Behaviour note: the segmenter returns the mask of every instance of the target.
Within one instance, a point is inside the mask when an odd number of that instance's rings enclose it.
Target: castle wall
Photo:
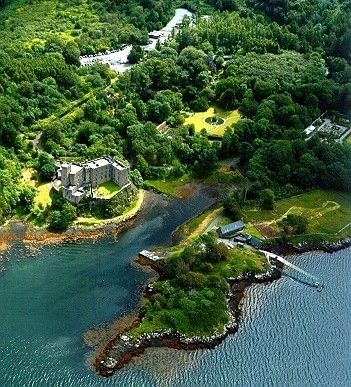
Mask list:
[[[69,179],[70,165],[68,164],[62,164],[61,167],[61,178],[62,186],[66,186],[69,185]]]
[[[129,168],[118,166],[114,164],[111,166],[112,172],[112,180],[121,187],[125,186],[129,181]]]
[[[70,185],[72,185],[80,187],[84,182],[84,170],[82,167],[81,169],[74,173],[72,171],[69,175],[69,179]]]
[[[109,157],[105,157],[88,162],[82,165],[76,164],[61,164],[61,181],[63,189],[63,197],[67,200],[73,203],[78,204],[82,198],[87,195],[78,189],[87,185],[91,185],[92,188],[96,188],[99,185],[109,181],[113,181],[121,187],[126,186],[129,182],[129,168]]]

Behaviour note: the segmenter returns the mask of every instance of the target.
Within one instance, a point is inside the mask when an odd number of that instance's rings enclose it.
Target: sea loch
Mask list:
[[[348,301],[351,290],[351,282],[348,275],[351,269],[351,249],[332,254],[314,253],[288,259],[322,279],[325,287],[321,293],[285,275],[278,281],[265,285],[254,285],[248,289],[244,302],[241,324],[237,334],[231,335],[215,349],[190,352],[153,348],[108,380],[98,376],[89,368],[90,349],[84,345],[82,334],[90,328],[115,320],[136,307],[148,274],[129,264],[139,250],[169,242],[171,231],[181,223],[211,203],[212,198],[199,192],[180,206],[180,201],[157,197],[142,219],[115,241],[110,239],[46,247],[31,255],[22,244],[16,244],[4,256],[8,261],[0,275],[0,307],[1,313],[0,336],[0,385],[4,387],[54,387],[147,386],[351,386],[351,307]]]

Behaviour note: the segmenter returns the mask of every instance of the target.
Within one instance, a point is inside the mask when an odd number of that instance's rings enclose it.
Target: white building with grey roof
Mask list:
[[[93,196],[94,189],[96,189],[99,185],[109,181],[113,181],[122,189],[130,185],[129,176],[129,166],[108,156],[105,156],[100,158],[82,163],[62,163],[59,167],[57,173],[58,177],[54,183],[54,187],[57,189],[62,188],[63,197],[71,203],[78,204],[84,197]]]

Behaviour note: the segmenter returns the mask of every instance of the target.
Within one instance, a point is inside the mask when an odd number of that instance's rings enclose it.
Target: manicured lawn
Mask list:
[[[107,198],[111,198],[120,188],[116,183],[112,181],[108,181],[98,186],[97,191],[98,196],[100,197]]]
[[[276,202],[274,211],[267,211],[256,208],[247,208],[244,212],[244,219],[249,222],[259,230],[264,236],[276,236],[280,233],[277,224],[278,221],[288,214],[302,215],[308,219],[308,226],[307,233],[312,234],[327,234],[340,236],[341,238],[351,233],[351,195],[344,193],[333,191],[316,190],[311,192],[285,199]]]
[[[208,134],[212,136],[222,137],[224,133],[226,128],[229,127],[240,120],[241,116],[238,110],[228,111],[223,110],[218,108],[210,107],[206,112],[202,112],[194,113],[190,116],[185,119],[185,124],[194,124],[196,132],[200,132],[204,127]],[[215,116],[219,117],[223,122],[215,126],[205,120]]]

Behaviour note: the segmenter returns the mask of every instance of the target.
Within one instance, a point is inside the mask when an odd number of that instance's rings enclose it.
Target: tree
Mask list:
[[[138,169],[133,169],[130,173],[130,175],[129,176],[133,183],[136,187],[142,187],[143,185],[143,179]]]
[[[50,216],[49,219],[49,228],[54,231],[62,231],[66,230],[71,223],[76,219],[77,215],[77,211],[75,207],[71,204],[66,202],[67,203],[64,203],[61,211],[57,210],[53,211]]]
[[[236,220],[240,219],[242,214],[242,212],[240,204],[236,194],[235,193],[231,193],[227,195],[226,195],[223,200],[223,206],[226,213],[231,219]]]
[[[44,152],[43,152],[39,154],[37,164],[37,170],[39,174],[39,177],[41,181],[50,181],[55,174],[56,170],[54,160],[51,156]]]
[[[143,58],[144,52],[141,46],[137,45],[133,45],[130,53],[127,58],[130,64],[135,64],[137,63]]]
[[[24,211],[29,211],[33,205],[34,199],[37,193],[35,187],[32,186],[27,184],[24,184],[20,186],[19,193],[18,201],[19,205],[23,208]]]
[[[81,63],[80,62],[79,58],[81,54],[78,45],[74,42],[68,42],[63,51],[63,55],[67,64],[79,65]]]
[[[308,221],[304,216],[292,214],[288,214],[287,216],[283,218],[279,223],[278,221],[278,226],[282,228],[285,234],[289,235],[292,234],[298,235],[303,234],[307,231]]]
[[[274,208],[274,202],[275,200],[274,193],[272,190],[268,189],[263,189],[260,193],[259,198],[259,202],[262,209],[269,210],[273,210]]]

